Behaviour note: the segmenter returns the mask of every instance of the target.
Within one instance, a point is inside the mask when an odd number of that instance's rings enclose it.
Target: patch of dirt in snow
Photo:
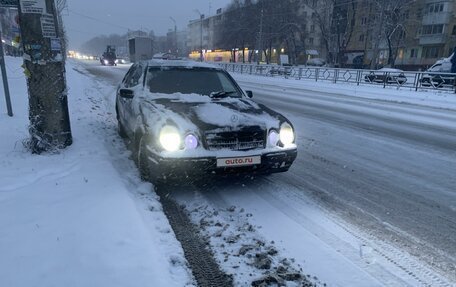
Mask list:
[[[199,226],[203,234],[209,242],[222,269],[229,274],[233,275],[236,286],[326,286],[326,284],[322,283],[315,277],[306,274],[299,264],[296,264],[294,258],[285,258],[281,256],[273,241],[268,242],[255,231],[262,227],[250,225],[249,220],[253,215],[234,206],[224,209],[218,210],[211,206],[205,205],[194,206],[185,206],[195,224]]]

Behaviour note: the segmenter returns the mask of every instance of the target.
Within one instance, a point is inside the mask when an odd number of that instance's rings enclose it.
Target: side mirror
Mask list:
[[[120,89],[119,92],[120,97],[126,99],[132,99],[134,97],[134,93],[133,90],[127,89]]]
[[[253,92],[249,90],[247,91],[245,91],[247,95],[247,97],[251,99],[252,97],[253,99]]]

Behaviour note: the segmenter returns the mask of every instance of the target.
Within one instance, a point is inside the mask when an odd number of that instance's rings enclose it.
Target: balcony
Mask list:
[[[448,24],[450,21],[452,17],[452,13],[450,12],[442,12],[438,13],[432,13],[425,15],[423,15],[422,23],[423,25],[442,24]]]
[[[446,43],[447,37],[443,34],[434,34],[432,35],[420,35],[419,38],[419,44],[422,45],[442,44]]]

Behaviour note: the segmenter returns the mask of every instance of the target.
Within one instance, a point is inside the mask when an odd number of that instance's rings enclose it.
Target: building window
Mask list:
[[[364,34],[361,34],[359,37],[359,42],[363,42],[364,40]]]
[[[431,3],[426,6],[424,13],[427,14],[440,13],[444,11],[444,3]]]
[[[314,42],[314,38],[309,38],[309,44],[313,44]]]
[[[310,28],[310,30],[311,32],[315,32],[315,25],[311,25]]]
[[[438,46],[430,46],[428,47],[424,47],[423,50],[422,54],[422,58],[437,58],[441,57],[441,51],[440,53],[441,48]]]
[[[443,34],[443,30],[444,26],[443,24],[438,24],[436,25],[426,25],[422,26],[421,30],[421,34],[424,35],[442,34]]]
[[[417,58],[418,50],[416,49],[411,49],[410,52],[410,58]]]
[[[367,24],[367,19],[369,18],[365,17],[362,17],[361,21],[361,25],[363,25],[363,26]]]
[[[422,15],[422,9],[418,9],[416,13],[416,17],[419,19],[421,19]]]
[[[453,26],[452,35],[456,35],[456,25]]]

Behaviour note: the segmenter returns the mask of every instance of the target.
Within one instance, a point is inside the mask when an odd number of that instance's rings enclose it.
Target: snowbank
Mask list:
[[[23,148],[22,141],[28,138],[28,105],[25,81],[21,68],[22,58],[6,58],[13,107],[14,117],[8,117],[5,111],[3,94],[0,101],[0,133],[1,137],[0,148],[0,286],[184,286],[193,284],[180,245],[175,238],[150,185],[141,182],[124,146],[115,132],[115,118],[104,105],[103,97],[113,97],[113,88],[102,86],[74,70],[71,62],[67,66],[67,77],[69,88],[69,103],[74,141],[73,145],[57,154],[33,155]]]

